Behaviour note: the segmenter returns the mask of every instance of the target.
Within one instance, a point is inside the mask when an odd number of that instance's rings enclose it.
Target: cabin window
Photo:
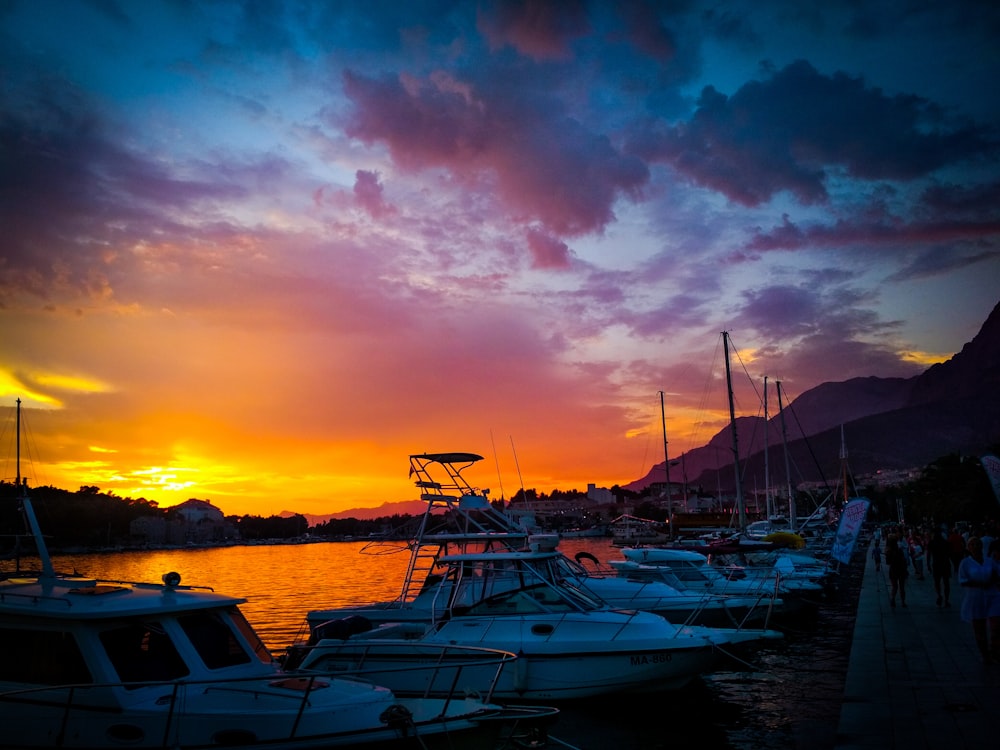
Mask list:
[[[531,585],[519,590],[512,590],[495,594],[468,608],[467,614],[476,616],[489,615],[511,615],[534,614],[542,612],[564,612],[573,610],[572,605],[545,584],[541,583]]]
[[[250,645],[253,650],[254,655],[261,661],[265,663],[271,663],[273,658],[267,647],[239,609],[234,607],[228,611],[237,629],[243,636]]]
[[[0,629],[0,643],[5,643],[4,655],[0,662],[0,681],[44,685],[64,685],[93,683],[93,679],[73,634],[67,632],[26,629],[5,627]]]
[[[179,623],[207,668],[218,669],[248,663],[251,659],[234,632],[218,612],[197,612],[177,617]]]
[[[100,639],[120,680],[124,683],[170,681],[189,675],[189,670],[170,638],[161,625],[155,622],[137,622],[106,630],[100,634]]]

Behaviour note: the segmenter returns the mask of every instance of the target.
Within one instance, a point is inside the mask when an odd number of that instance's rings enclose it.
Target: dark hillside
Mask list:
[[[911,379],[871,377],[824,383],[802,394],[787,407],[786,422],[794,483],[835,478],[840,466],[841,425],[843,426],[851,470],[858,475],[882,470],[918,468],[938,457],[951,454],[980,455],[1000,441],[1000,307],[998,303],[974,339],[948,361],[939,363]],[[705,446],[688,452],[683,459],[687,480],[692,484],[733,489],[731,436],[727,427]],[[763,484],[763,419],[746,417],[737,419],[741,461],[745,461],[745,487]],[[662,461],[644,477],[624,486],[637,491],[664,477]],[[781,449],[781,432],[778,417],[771,418],[770,445]],[[783,453],[771,452],[771,474],[784,465]],[[671,466],[671,480],[682,481],[680,469]]]

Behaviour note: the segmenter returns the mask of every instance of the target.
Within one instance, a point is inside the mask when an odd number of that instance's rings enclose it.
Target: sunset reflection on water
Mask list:
[[[241,608],[269,648],[276,651],[305,636],[305,615],[309,610],[392,599],[400,593],[408,559],[406,551],[395,554],[361,554],[364,542],[237,546],[54,556],[56,570],[82,573],[100,579],[159,583],[164,572],[175,571],[181,575],[183,585],[210,587],[217,593],[246,598]]]

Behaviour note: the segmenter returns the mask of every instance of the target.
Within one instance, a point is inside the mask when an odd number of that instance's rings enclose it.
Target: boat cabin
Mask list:
[[[99,581],[80,578],[35,579],[10,578],[0,583],[0,640],[13,646],[0,663],[0,685],[7,689],[29,686],[74,686],[103,696],[102,702],[133,702],[128,696],[177,680],[209,680],[222,669],[231,678],[245,665],[248,676],[260,673],[259,664],[271,664],[272,657],[238,608],[242,600],[201,591],[193,598],[188,587]]]

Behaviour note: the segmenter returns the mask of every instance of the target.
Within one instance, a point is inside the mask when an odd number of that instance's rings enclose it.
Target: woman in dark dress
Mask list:
[[[906,591],[905,587],[908,574],[908,565],[906,556],[900,546],[898,536],[894,534],[888,537],[885,552],[885,561],[887,566],[891,586],[890,595],[890,604],[893,609],[896,605],[896,596],[898,591],[900,596],[902,607],[906,608]]]
[[[927,552],[928,566],[933,578],[937,598],[936,602],[938,607],[950,607],[950,581],[952,573],[952,563],[951,548],[944,530],[939,528],[928,545]]]

